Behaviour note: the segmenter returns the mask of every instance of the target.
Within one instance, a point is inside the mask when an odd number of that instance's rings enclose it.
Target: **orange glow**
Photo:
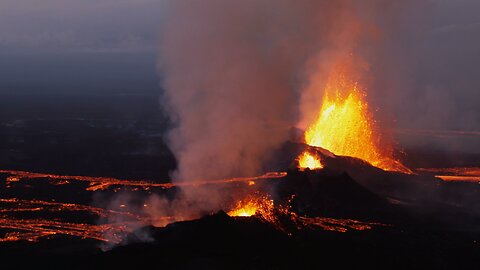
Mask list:
[[[250,201],[245,204],[240,206],[240,207],[233,210],[228,213],[228,215],[232,216],[236,216],[247,217],[255,215],[255,214],[257,210],[257,205],[253,202]]]
[[[237,202],[231,211],[227,213],[229,216],[236,217],[249,217],[254,215],[258,215],[267,220],[273,220],[273,215],[274,205],[273,200],[266,196],[261,196],[257,194],[256,196],[250,196],[243,200]]]
[[[365,94],[358,84],[350,80],[343,71],[332,73],[325,88],[325,93],[323,99],[323,103],[315,120],[307,129],[305,133],[305,141],[308,145],[320,147],[324,148],[338,155],[349,156],[359,158],[366,161],[375,166],[385,170],[411,173],[411,171],[393,158],[393,151],[391,145],[380,145],[380,134],[376,129],[375,122],[365,99]]]
[[[316,156],[308,152],[304,152],[299,156],[298,160],[299,166],[300,168],[317,169],[323,168],[323,166],[320,161],[320,159]]]

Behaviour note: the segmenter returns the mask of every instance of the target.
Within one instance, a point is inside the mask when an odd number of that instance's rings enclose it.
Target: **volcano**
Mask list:
[[[152,264],[151,258],[156,257],[161,265],[166,268],[255,269],[271,267],[284,269],[316,267],[376,267],[396,269],[423,267],[467,267],[477,260],[480,249],[476,242],[480,233],[474,225],[480,223],[479,185],[471,182],[447,182],[426,173],[407,174],[382,170],[358,158],[338,156],[323,148],[289,142],[278,150],[279,161],[271,169],[283,168],[284,173],[268,174],[261,177],[248,177],[205,182],[196,184],[220,186],[226,191],[241,190],[250,195],[249,199],[218,212],[208,213],[201,217],[184,221],[166,220],[166,226],[154,227],[139,213],[129,213],[64,203],[50,203],[29,200],[2,202],[13,204],[10,210],[4,207],[0,228],[18,231],[5,239],[0,257],[5,265],[12,268],[33,266],[64,267],[79,269],[102,267],[126,269],[133,267],[146,267]],[[12,192],[26,185],[53,184],[59,189],[87,184],[81,193],[100,192],[87,186],[90,179],[94,185],[104,184],[104,192],[118,192],[119,188],[141,192],[172,193],[177,187],[171,184],[162,186],[145,181],[138,182],[107,178],[96,178],[19,173],[9,171],[2,174],[11,181],[5,192]],[[138,223],[130,228],[112,224],[99,227],[79,223],[70,216],[76,212],[85,215],[128,215],[120,220]],[[298,155],[307,151],[321,160],[323,167],[315,169],[298,168]],[[99,244],[116,239],[105,252],[98,250]],[[48,216],[56,212],[66,221],[49,221]],[[30,253],[30,260],[24,261],[17,254]],[[115,238],[107,238],[108,232],[115,234]],[[69,180],[54,183],[55,179]]]
[[[165,266],[175,268],[210,268],[258,269],[268,267],[283,269],[321,267],[349,268],[358,267],[399,269],[412,268],[468,268],[476,259],[480,251],[477,241],[480,233],[472,224],[478,224],[480,216],[477,196],[480,189],[476,183],[457,183],[445,182],[431,175],[402,173],[385,171],[357,158],[338,156],[324,149],[296,143],[287,143],[281,150],[287,174],[281,179],[267,179],[254,185],[264,193],[271,192],[275,207],[268,218],[260,211],[250,216],[232,215],[221,211],[196,220],[173,223],[163,228],[147,227],[153,239],[151,243],[140,243],[133,233],[131,240],[138,243],[116,248],[96,258],[105,266],[116,261],[118,265],[145,266],[148,257],[158,254]],[[306,150],[320,158],[324,167],[320,169],[297,169],[295,157]],[[135,260],[127,259],[133,254]],[[289,205],[287,210],[281,205]]]
[[[111,268],[126,269],[155,266],[178,269],[259,269],[270,268],[279,269],[332,267],[339,268],[363,267],[387,269],[444,268],[466,268],[476,263],[480,250],[477,240],[480,236],[480,192],[478,167],[426,168],[407,167],[395,154],[393,144],[384,138],[367,105],[364,90],[341,69],[333,71],[328,81],[320,110],[302,134],[273,150],[265,160],[261,175],[243,175],[221,179],[191,179],[187,181],[131,179],[12,170],[0,170],[3,183],[0,187],[0,260],[6,269],[41,267],[66,269]],[[220,169],[214,165],[223,157],[216,157],[200,170],[207,173]],[[249,158],[242,150],[238,156],[243,159]],[[29,254],[29,260],[24,260],[21,254]]]

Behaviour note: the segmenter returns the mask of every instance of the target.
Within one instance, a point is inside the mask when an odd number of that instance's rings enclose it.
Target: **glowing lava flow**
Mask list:
[[[42,238],[58,235],[65,235],[82,238],[94,239],[100,241],[112,243],[120,243],[125,235],[131,232],[133,228],[145,223],[140,216],[127,212],[121,212],[89,206],[70,203],[51,202],[38,200],[22,200],[14,198],[0,199],[0,229],[6,232],[0,238],[0,242],[25,241],[34,242]],[[49,216],[57,212],[62,213],[94,215],[100,217],[108,217],[114,215],[124,222],[118,223],[99,224],[79,223],[61,220],[60,221],[59,217],[46,219],[35,217],[42,214]],[[25,215],[25,213],[37,212],[37,214],[31,214]]]
[[[125,209],[124,211],[100,208],[91,206],[64,202],[34,200],[28,200],[17,198],[0,198],[0,242],[25,241],[35,242],[43,238],[51,238],[55,236],[69,236],[84,239],[92,239],[103,242],[113,244],[121,242],[124,236],[131,232],[136,228],[150,224],[158,226],[165,226],[176,221],[187,220],[182,215],[178,216],[151,215],[149,211],[154,211],[155,207],[150,208],[149,204],[143,204],[144,210],[137,212],[130,212],[124,203],[117,209]],[[50,185],[65,185],[85,183],[83,188],[87,191],[94,192],[111,188],[115,191],[126,189],[149,191],[154,188],[166,189],[179,186],[216,185],[243,184],[248,187],[256,186],[262,180],[285,178],[286,172],[271,172],[259,176],[185,182],[175,184],[169,183],[157,183],[150,181],[140,181],[120,179],[105,177],[71,176],[38,173],[22,171],[0,170],[0,174],[5,174],[5,187],[15,191],[29,186],[28,181],[43,181]],[[268,206],[273,207],[273,201],[258,195],[256,199],[251,199],[252,209],[240,210],[236,216],[248,216],[258,214],[267,220]],[[101,224],[93,224],[92,217],[101,219]],[[80,217],[85,218],[82,222],[77,222]]]
[[[110,187],[128,187],[136,189],[137,188],[148,190],[151,188],[157,188],[166,189],[174,187],[192,186],[214,184],[224,184],[238,182],[245,182],[249,185],[252,185],[252,181],[263,180],[282,178],[286,176],[287,172],[269,172],[259,176],[230,178],[226,179],[212,180],[198,180],[186,182],[179,182],[174,184],[170,183],[156,183],[152,181],[140,180],[131,180],[119,179],[108,177],[73,176],[69,176],[52,174],[47,174],[23,171],[5,170],[0,170],[0,173],[10,174],[9,175],[6,180],[6,186],[10,188],[12,184],[21,180],[38,179],[47,179],[56,185],[62,185],[69,184],[70,181],[79,181],[88,183],[87,191],[91,191],[104,190]]]
[[[411,171],[393,158],[393,149],[388,145],[380,145],[380,136],[376,129],[374,120],[368,108],[364,92],[359,88],[357,83],[351,82],[343,71],[338,72],[333,72],[326,86],[322,105],[319,113],[314,123],[309,126],[305,133],[305,141],[308,145],[320,147],[329,150],[337,155],[349,156],[359,158],[366,161],[375,166],[385,170],[411,173]]]
[[[445,181],[453,181],[476,182],[480,182],[480,167],[454,167],[452,168],[418,168],[416,171],[424,173],[430,173],[435,175],[435,177],[439,178]]]
[[[364,222],[356,220],[350,219],[339,219],[320,217],[298,217],[299,221],[305,226],[316,226],[324,230],[329,231],[344,233],[350,230],[362,231],[366,230],[370,230],[376,227],[385,227],[390,225],[380,223],[372,222]]]
[[[7,242],[23,240],[33,242],[38,241],[40,238],[55,235],[66,235],[78,237],[85,239],[88,238],[106,242],[120,243],[122,239],[122,235],[126,234],[132,231],[127,225],[123,224],[115,225],[109,224],[97,225],[78,223],[73,223],[41,219],[28,219],[4,218],[0,217],[0,228],[7,229],[20,230],[21,232],[16,231],[8,233],[3,237],[0,237],[0,242]]]

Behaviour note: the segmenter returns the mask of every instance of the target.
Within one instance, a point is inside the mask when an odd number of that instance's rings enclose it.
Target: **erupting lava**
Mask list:
[[[243,217],[247,217],[255,215],[259,215],[266,220],[271,220],[273,215],[274,203],[272,199],[265,195],[261,195],[255,194],[254,196],[250,196],[243,200],[238,201],[235,206],[232,210],[228,212],[228,215],[233,217],[238,216]]]
[[[324,148],[338,155],[350,156],[362,159],[379,168],[391,171],[398,171],[406,173],[411,173],[411,171],[393,158],[393,151],[391,147],[387,145],[380,145],[380,135],[376,129],[374,120],[368,109],[364,91],[359,87],[357,83],[351,81],[343,70],[337,70],[331,74],[326,86],[322,105],[319,113],[314,123],[309,126],[305,133],[305,141],[308,145],[320,147]],[[304,152],[299,159],[299,167],[303,168],[311,166],[312,163],[318,164],[320,161]]]
[[[319,169],[323,168],[323,166],[319,158],[313,154],[308,152],[303,152],[298,158],[299,167],[302,168],[315,169]]]

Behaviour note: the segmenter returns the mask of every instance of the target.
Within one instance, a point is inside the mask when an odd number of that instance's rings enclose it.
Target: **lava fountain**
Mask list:
[[[412,172],[393,157],[393,148],[384,142],[381,143],[381,136],[377,129],[376,124],[365,100],[366,95],[364,90],[360,87],[358,83],[349,79],[345,71],[340,69],[333,71],[327,82],[324,93],[323,103],[315,120],[307,129],[305,133],[305,142],[311,146],[321,147],[330,151],[337,155],[348,156],[359,158],[379,168],[390,171],[397,171],[407,173]],[[315,164],[321,164],[320,160],[306,151],[299,156],[299,168],[321,168],[321,166],[315,166]]]

